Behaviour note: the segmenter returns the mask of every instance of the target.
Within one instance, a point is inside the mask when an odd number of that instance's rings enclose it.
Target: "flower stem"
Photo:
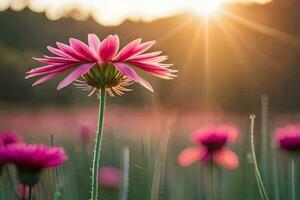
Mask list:
[[[264,200],[268,200],[268,197],[262,181],[258,166],[258,165],[255,152],[254,139],[254,131],[255,115],[253,114],[250,115],[251,123],[251,138],[250,140],[251,144],[251,148],[252,154],[254,165],[254,170],[257,183],[260,193],[261,199]]]
[[[104,113],[105,109],[106,91],[104,87],[100,92],[100,103],[99,107],[98,124],[98,128],[97,132],[96,141],[94,149],[93,163],[92,172],[92,183],[91,200],[97,200],[98,198],[98,173],[100,162],[100,157],[102,138],[103,133]]]
[[[214,184],[215,186],[214,181],[214,166],[213,157],[212,156],[214,155],[211,155],[210,163],[211,167],[211,200],[214,200],[214,189],[215,187]]]
[[[292,186],[292,200],[296,200],[295,189],[295,162],[294,157],[291,162],[291,172]]]
[[[32,196],[32,187],[33,186],[29,185],[29,191],[28,196],[28,200],[31,200]],[[25,191],[24,190],[24,192],[25,192]]]
[[[122,186],[120,194],[120,200],[126,200],[128,199],[128,195],[129,179],[129,164],[130,160],[129,156],[129,148],[127,147],[125,147],[123,154],[123,175]]]

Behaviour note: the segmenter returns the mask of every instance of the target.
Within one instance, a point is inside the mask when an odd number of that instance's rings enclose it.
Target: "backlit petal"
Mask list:
[[[214,151],[213,157],[214,161],[219,165],[231,170],[236,169],[239,165],[239,161],[238,157],[234,152],[227,149],[222,149],[222,150],[215,152]]]

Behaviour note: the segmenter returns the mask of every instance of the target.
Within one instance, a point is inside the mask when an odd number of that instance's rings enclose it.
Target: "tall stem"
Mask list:
[[[250,115],[251,124],[250,129],[251,129],[250,133],[251,132],[250,138],[251,146],[252,156],[254,164],[254,171],[256,178],[257,183],[260,193],[261,199],[264,200],[268,200],[268,197],[262,181],[258,166],[258,165],[255,152],[254,137],[254,131],[255,115],[253,114]]]
[[[291,172],[292,186],[292,200],[296,200],[295,187],[295,162],[294,157],[291,162]]]
[[[94,149],[93,165],[92,172],[92,183],[91,200],[97,200],[98,196],[98,173],[100,162],[100,157],[102,138],[103,132],[104,114],[105,108],[106,92],[104,87],[102,90],[101,88],[100,99],[99,111],[98,120],[98,128],[97,132],[96,141]]]
[[[214,181],[214,166],[213,157],[212,156],[214,155],[211,154],[210,164],[211,166],[211,200],[214,200],[214,189],[215,187],[214,184],[215,186]]]
[[[31,200],[32,198],[32,187],[33,186],[29,185],[29,191],[28,196],[28,200]],[[25,192],[25,191],[24,190],[24,192]]]

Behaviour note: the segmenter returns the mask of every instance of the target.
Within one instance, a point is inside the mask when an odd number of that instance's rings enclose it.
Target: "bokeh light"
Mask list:
[[[23,10],[26,6],[34,12],[45,12],[45,15],[51,20],[56,20],[65,16],[70,16],[78,20],[84,20],[90,16],[94,18],[94,20],[101,24],[110,26],[111,25],[118,25],[128,19],[136,21],[138,20],[149,21],[155,20],[160,18],[172,16],[184,12],[195,11],[195,12],[205,16],[217,10],[222,4],[237,3],[257,3],[261,4],[270,2],[272,0],[192,0],[125,0],[111,0],[109,1],[101,0],[96,1],[94,0],[19,0],[0,0],[0,11],[10,8],[17,11]]]

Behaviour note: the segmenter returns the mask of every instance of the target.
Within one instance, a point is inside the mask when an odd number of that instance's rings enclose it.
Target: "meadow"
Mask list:
[[[123,176],[128,173],[128,183],[120,182],[120,188],[100,188],[100,198],[105,199],[122,199],[124,191],[128,190],[127,199],[172,199],[176,200],[189,199],[210,199],[211,190],[210,165],[198,163],[188,168],[180,167],[177,160],[178,154],[185,148],[191,145],[190,139],[190,133],[197,128],[210,124],[237,124],[240,130],[240,136],[237,143],[229,147],[239,155],[240,165],[236,170],[228,170],[218,166],[215,175],[215,199],[259,199],[260,195],[256,182],[250,142],[250,120],[248,114],[239,114],[227,113],[219,110],[207,111],[184,110],[186,111],[157,109],[132,109],[110,105],[106,108],[108,114],[105,123],[101,166],[112,166],[121,170]],[[37,187],[36,199],[87,199],[90,194],[90,173],[93,144],[95,135],[96,117],[95,108],[90,107],[63,109],[45,108],[34,111],[26,110],[5,110],[0,117],[2,130],[13,130],[18,133],[29,143],[42,143],[51,145],[51,135],[55,145],[64,147],[69,158],[63,166],[63,170],[59,167],[59,175],[55,174],[55,169],[44,172],[41,181]],[[275,147],[272,136],[274,128],[292,121],[296,121],[300,116],[294,115],[269,116],[267,120],[262,118],[259,111],[257,115],[254,135],[258,162],[263,181],[270,199],[292,199],[290,186],[292,182],[290,161],[286,155]],[[16,187],[9,185],[8,173],[4,170],[2,178],[1,199],[14,199]],[[9,166],[10,178],[15,186],[17,181],[14,172],[13,166]],[[128,149],[129,158],[124,160],[125,149]],[[129,168],[124,171],[124,165],[127,161]],[[59,192],[62,196],[55,198],[55,192]],[[296,181],[296,188],[300,184]],[[83,128],[86,132],[82,135]],[[263,141],[265,136],[268,141]]]

